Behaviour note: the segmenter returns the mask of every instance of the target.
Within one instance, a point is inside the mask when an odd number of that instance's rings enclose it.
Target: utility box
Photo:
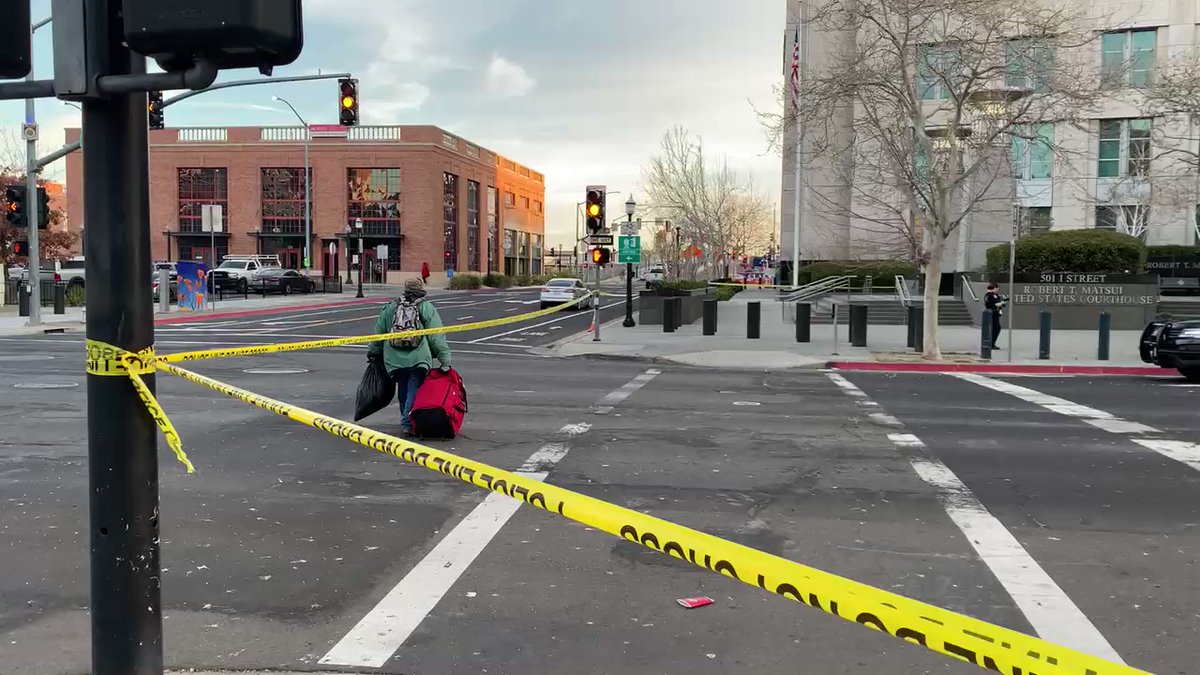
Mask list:
[[[219,69],[255,67],[267,75],[276,66],[292,63],[300,55],[303,44],[301,0],[123,0],[124,34],[130,50],[155,60],[167,72],[181,72],[191,67],[197,59],[208,60]]]

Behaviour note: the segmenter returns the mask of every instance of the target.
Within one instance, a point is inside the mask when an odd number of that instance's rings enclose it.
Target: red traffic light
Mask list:
[[[29,253],[28,241],[13,241],[13,247],[12,252],[14,256],[27,257]]]

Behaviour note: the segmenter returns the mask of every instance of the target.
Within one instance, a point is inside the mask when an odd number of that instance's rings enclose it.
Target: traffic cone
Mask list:
[[[589,332],[594,332],[595,330],[595,323],[594,319],[593,319],[589,326],[588,331]]]

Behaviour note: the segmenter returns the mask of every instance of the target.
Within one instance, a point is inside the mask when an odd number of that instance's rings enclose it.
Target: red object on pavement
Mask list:
[[[939,373],[962,372],[966,373],[1076,375],[1113,376],[1171,376],[1174,371],[1157,367],[1077,365],[996,364],[970,363],[898,363],[834,361],[827,364],[828,368],[845,371],[904,372],[924,372]]]
[[[449,369],[447,373],[437,370],[430,372],[416,394],[411,413],[414,434],[422,438],[437,438],[454,439],[460,431],[468,408],[465,388],[461,376],[454,369]]]
[[[693,598],[685,598],[677,599],[677,603],[686,608],[695,608],[713,604],[714,601],[708,597],[695,597]]]

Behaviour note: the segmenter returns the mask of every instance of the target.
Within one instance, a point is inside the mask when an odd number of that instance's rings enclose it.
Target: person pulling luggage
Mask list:
[[[451,368],[451,355],[445,334],[396,338],[369,343],[368,360],[383,359],[386,370],[397,386],[396,396],[400,406],[402,432],[407,436],[413,436],[411,414],[415,396],[433,366],[434,358],[443,372],[449,372]],[[375,333],[389,333],[438,328],[444,325],[433,303],[427,300],[425,286],[420,278],[406,279],[402,297],[386,305],[380,312],[375,329]]]

